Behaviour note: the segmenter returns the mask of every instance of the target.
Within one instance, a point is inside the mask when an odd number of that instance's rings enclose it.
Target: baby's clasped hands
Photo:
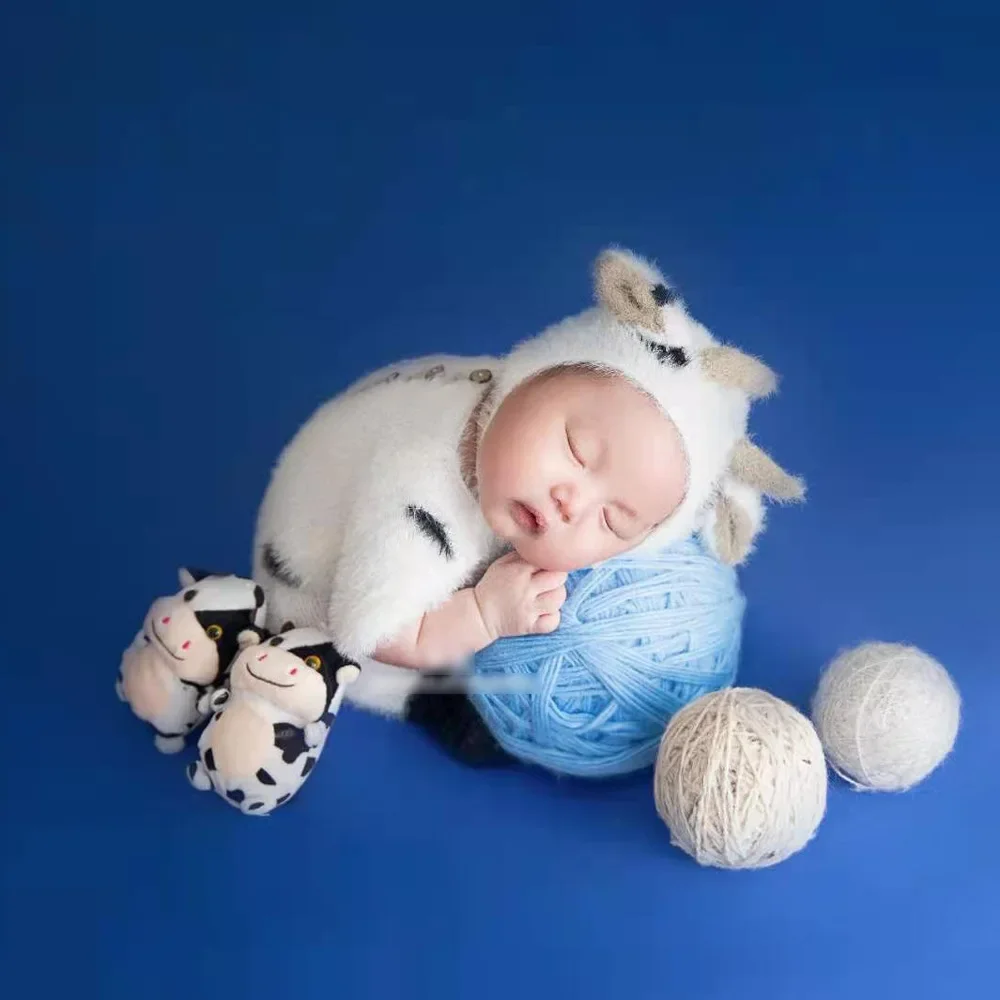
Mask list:
[[[474,589],[475,597],[486,628],[492,641],[503,637],[551,633],[559,627],[562,606],[566,599],[566,572],[540,570],[525,561],[514,551],[494,561]]]

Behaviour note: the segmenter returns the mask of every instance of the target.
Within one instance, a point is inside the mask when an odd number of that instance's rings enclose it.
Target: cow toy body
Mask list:
[[[218,690],[202,699],[205,708],[215,713],[198,741],[199,760],[187,766],[188,779],[198,790],[212,790],[248,815],[266,815],[287,801],[298,791],[316,764],[343,697],[345,687],[359,677],[359,666],[340,655],[329,636],[317,629],[285,627],[281,633],[261,642],[250,636],[230,668],[228,688]]]
[[[182,589],[174,595],[155,600],[148,611],[141,629],[123,655],[115,690],[137,716],[155,730],[154,744],[163,753],[175,753],[183,748],[186,736],[208,716],[200,702],[223,681],[230,665],[239,650],[239,636],[260,637],[266,611],[264,591],[252,581],[232,575],[220,575],[180,569],[179,578]]]

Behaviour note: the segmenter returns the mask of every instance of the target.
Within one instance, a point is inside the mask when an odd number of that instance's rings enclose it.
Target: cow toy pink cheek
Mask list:
[[[198,702],[224,682],[229,667],[239,648],[239,636],[247,632],[257,639],[263,634],[262,625],[266,611],[263,590],[251,580],[231,575],[204,573],[183,569],[179,571],[180,592],[154,600],[140,630],[122,656],[116,687],[119,698],[129,706],[135,715],[154,730],[154,744],[161,752],[174,753],[182,749],[189,733],[208,717]]]
[[[323,749],[347,685],[359,676],[359,667],[339,654],[331,639],[318,629],[290,627],[258,644],[251,636],[231,667],[227,688],[205,698],[205,706],[214,713],[199,740],[199,761],[188,766],[188,778],[198,790],[212,790],[247,815],[266,815],[295,795],[313,769]]]

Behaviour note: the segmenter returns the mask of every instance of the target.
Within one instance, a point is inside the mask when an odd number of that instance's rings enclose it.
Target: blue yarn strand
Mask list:
[[[533,680],[530,692],[474,694],[471,699],[501,745],[515,757],[560,773],[589,777],[611,776],[651,766],[667,722],[676,711],[702,694],[734,684],[740,654],[745,601],[733,569],[720,563],[694,538],[654,555],[620,557],[594,568],[570,574],[560,628],[553,634],[502,639],[477,655],[473,671],[481,676],[520,675]]]

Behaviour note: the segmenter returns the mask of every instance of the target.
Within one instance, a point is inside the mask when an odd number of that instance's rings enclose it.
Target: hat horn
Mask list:
[[[753,399],[765,398],[773,393],[777,386],[777,377],[771,369],[758,359],[730,346],[721,345],[707,348],[699,354],[702,370],[706,377],[722,385],[743,390]]]
[[[761,449],[744,437],[734,447],[730,461],[730,469],[734,477],[773,499],[790,500],[802,500],[805,494],[805,485],[802,480],[789,474]]]

